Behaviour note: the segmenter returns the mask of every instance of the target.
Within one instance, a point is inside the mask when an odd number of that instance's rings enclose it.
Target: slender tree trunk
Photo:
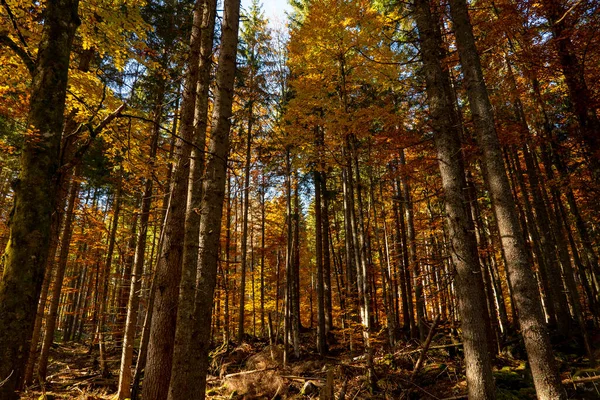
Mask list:
[[[369,175],[370,176],[369,191],[371,205],[373,212],[374,225],[375,243],[379,257],[384,309],[387,322],[388,338],[390,346],[392,347],[396,344],[397,324],[396,326],[397,319],[393,301],[393,286],[391,276],[388,269],[390,265],[387,251],[383,249],[385,243],[382,244],[379,219],[377,211],[377,203],[375,197],[375,184],[371,167]]]
[[[137,197],[135,201],[135,209],[131,226],[131,231],[127,246],[126,253],[123,259],[124,265],[120,283],[115,289],[117,298],[116,315],[116,324],[114,335],[115,345],[118,349],[123,347],[124,333],[126,323],[127,307],[129,300],[133,266],[135,259],[135,252],[137,240],[137,234],[139,215],[137,211],[141,205],[141,198]]]
[[[232,179],[228,173],[227,180],[227,188],[226,195],[227,199],[225,223],[226,225],[224,255],[225,262],[223,268],[223,287],[225,294],[224,317],[224,339],[225,343],[228,343],[231,337],[230,332],[230,292],[229,277],[231,265],[230,259],[231,249],[231,211],[232,207],[231,184]]]
[[[292,297],[293,305],[291,309],[292,311],[293,339],[295,355],[299,358],[300,336],[300,332],[302,328],[300,309],[300,222],[300,182],[298,170],[294,170],[294,210],[293,217],[294,223],[293,240],[292,285]]]
[[[52,294],[49,311],[46,317],[46,324],[45,333],[40,354],[38,370],[38,375],[44,382],[46,378],[49,352],[51,346],[53,342],[59,305],[66,266],[67,264],[72,234],[75,205],[79,192],[78,170],[73,177],[69,192],[68,205],[65,215],[64,227],[61,235],[59,256],[52,285]]]
[[[164,230],[164,238],[155,276],[156,288],[154,307],[148,349],[148,356],[142,395],[146,399],[150,398],[158,400],[166,399],[169,393],[173,362],[173,354],[176,338],[177,320],[190,318],[191,306],[188,301],[180,312],[187,314],[187,318],[183,316],[179,319],[180,282],[184,282],[183,290],[187,292],[186,299],[193,295],[193,287],[195,279],[193,266],[188,265],[183,269],[186,235],[186,214],[187,210],[192,143],[194,139],[194,126],[201,41],[201,28],[204,4],[203,0],[197,0],[194,7],[193,23],[190,41],[190,52],[183,95],[179,136],[175,143],[175,151],[178,162],[173,172],[173,185]],[[182,270],[186,273],[182,277]]]
[[[401,193],[399,179],[395,178],[394,183],[395,202],[393,209],[396,233],[394,242],[397,259],[396,264],[399,271],[399,288],[401,301],[403,328],[409,332],[413,332],[415,328],[412,303],[412,294],[409,289],[410,279],[408,268],[408,257],[403,204],[401,201]]]
[[[74,266],[72,269],[71,280],[75,279],[73,285],[70,289],[67,298],[67,305],[64,320],[64,327],[63,342],[69,342],[73,340],[73,324],[77,310],[78,303],[78,299],[82,291],[85,275],[85,268],[79,266],[79,264],[87,252],[87,246],[84,244],[79,247]]]
[[[208,117],[210,77],[216,8],[215,0],[202,0],[200,19],[194,23],[200,23],[199,30],[199,55],[198,62],[197,97],[195,105],[195,147],[192,154],[185,234],[183,261],[183,271],[180,284],[179,305],[171,381],[169,389],[169,399],[187,399],[195,384],[189,378],[192,354],[190,350],[191,339],[196,328],[196,322],[193,316],[195,304],[194,299],[196,292],[199,244],[199,237],[202,191],[202,173],[204,172],[205,158],[206,133]]]
[[[314,173],[314,179],[315,197],[314,201],[315,223],[315,253],[317,272],[316,270],[317,310],[318,315],[317,332],[317,348],[321,356],[324,356],[327,352],[325,320],[325,304],[324,287],[323,264],[323,253],[322,246],[323,242],[322,233],[322,227],[323,223],[322,219],[321,198],[321,179],[320,172],[315,170]],[[320,127],[316,127],[317,132]]]
[[[103,287],[101,294],[99,309],[99,321],[97,327],[96,335],[99,344],[100,362],[100,367],[102,372],[102,376],[106,378],[110,375],[107,358],[106,349],[106,339],[105,335],[106,327],[107,307],[109,295],[109,284],[112,266],[114,251],[123,195],[122,191],[123,185],[123,176],[118,176],[117,191],[115,195],[112,225],[108,241],[107,257],[100,282]]]
[[[265,255],[266,249],[265,245],[266,225],[265,195],[266,189],[265,175],[263,173],[261,177],[262,180],[260,192],[261,214],[261,249],[260,272],[260,304],[261,326],[261,336],[264,337],[267,333],[265,323]]]
[[[248,224],[249,202],[250,184],[251,149],[252,141],[253,115],[253,102],[250,100],[246,142],[246,155],[244,171],[243,203],[242,220],[241,256],[241,271],[240,290],[240,304],[238,318],[238,342],[242,343],[244,339],[244,325],[245,303],[245,295],[247,260]]]
[[[286,148],[286,212],[287,216],[286,233],[286,250],[284,304],[284,367],[288,359],[288,348],[289,340],[292,335],[292,329],[290,321],[291,308],[293,308],[292,295],[293,286],[292,282],[293,278],[293,224],[292,191],[292,182],[291,161],[290,150]]]
[[[25,385],[32,383],[35,366],[38,354],[38,344],[40,340],[42,332],[42,326],[52,276],[54,271],[56,252],[58,247],[60,230],[64,213],[63,211],[67,198],[66,182],[62,182],[62,184],[59,188],[57,205],[59,205],[52,217],[51,230],[51,240],[48,258],[46,264],[43,284],[41,290],[32,336],[27,364],[24,374],[23,383]]]
[[[344,167],[342,170],[343,207],[344,213],[344,237],[346,265],[346,280],[347,284],[346,295],[346,302],[352,304],[356,302],[357,292],[357,285],[356,281],[357,267],[355,255],[352,224],[352,211],[353,203],[349,185],[349,174],[351,174],[348,167]],[[345,313],[349,316],[351,311],[346,309]]]
[[[323,264],[325,307],[325,328],[326,334],[329,334],[333,328],[332,303],[331,261],[330,248],[331,248],[330,235],[329,210],[329,197],[327,189],[327,173],[323,168],[321,172],[321,183],[322,205],[322,214],[323,230],[322,234],[323,240],[322,248],[323,254]]]
[[[148,228],[148,225],[152,203],[153,187],[153,180],[149,177],[145,180],[140,213],[140,229],[138,233],[137,238],[130,284],[129,287],[129,295],[127,307],[127,313],[123,338],[123,345],[122,349],[118,391],[117,397],[121,400],[131,398],[131,385],[132,373],[131,368],[133,361],[133,353],[138,316],[143,268],[144,267]],[[153,131],[150,145],[149,166],[153,168],[156,156],[158,145],[158,141],[160,134],[160,124],[162,113],[162,105],[164,97],[164,93],[162,88],[160,88],[157,95],[156,105],[154,109]]]
[[[402,196],[404,204],[404,209],[406,217],[406,239],[405,246],[407,246],[408,259],[406,279],[407,279],[407,288],[409,296],[413,297],[410,288],[412,278],[410,275],[411,269],[415,284],[416,312],[416,326],[418,329],[419,340],[424,341],[426,333],[424,325],[425,311],[425,307],[423,295],[423,286],[419,262],[417,258],[416,237],[414,225],[414,217],[413,204],[411,196],[411,189],[406,177],[402,177],[401,182]],[[405,159],[404,150],[401,150],[399,156],[400,165],[405,166]],[[416,332],[411,325],[411,335],[416,338]]]
[[[190,350],[193,355],[189,378],[194,389],[192,393],[188,393],[188,399],[205,399],[206,377],[209,365],[208,352],[210,343],[213,296],[217,277],[223,207],[227,173],[227,162],[228,158],[235,72],[235,63],[237,50],[240,4],[240,0],[224,0],[224,18],[222,27],[221,46],[216,81],[217,92],[215,98],[211,132],[207,158],[201,210],[200,237],[200,249],[198,267],[198,289],[196,294],[195,319],[197,326],[191,341],[192,345]]]
[[[549,214],[543,197],[538,174],[533,159],[531,152],[527,146],[524,146],[523,152],[527,168],[527,174],[529,178],[532,195],[536,213],[536,221],[539,227],[542,250],[548,259],[547,271],[546,273],[549,279],[549,297],[552,302],[558,329],[563,335],[568,336],[570,331],[571,324],[571,320],[561,272],[561,268],[556,240],[553,234]]]
[[[592,176],[596,183],[600,183],[600,120],[597,114],[597,107],[592,99],[592,95],[585,79],[584,63],[579,60],[574,52],[574,47],[570,32],[574,29],[570,10],[559,0],[544,0],[542,4],[550,25],[567,87],[573,110],[579,123],[581,138],[589,153],[589,165]]]

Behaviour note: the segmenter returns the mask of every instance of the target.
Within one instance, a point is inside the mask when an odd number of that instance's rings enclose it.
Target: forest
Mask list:
[[[593,0],[290,0],[284,21],[271,18],[259,0],[0,0],[0,400],[31,399],[136,400],[239,399],[388,399],[555,400],[600,398],[600,24],[600,2]]]

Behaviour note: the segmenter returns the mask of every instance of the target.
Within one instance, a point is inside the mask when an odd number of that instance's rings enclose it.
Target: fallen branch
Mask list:
[[[251,374],[261,372],[278,369],[275,367],[272,367],[268,368],[258,369],[254,370],[244,371],[236,373],[229,374],[224,376],[224,379],[226,379],[239,376]]]
[[[282,375],[281,378],[284,378],[293,380],[302,381],[313,380],[326,381],[326,378],[318,377],[307,377],[291,375]]]
[[[348,386],[348,378],[346,378],[343,383],[338,398],[338,400],[345,400],[345,398]]]
[[[10,374],[9,374],[7,378],[0,382],[0,387],[1,387],[10,379],[14,372],[14,370],[12,370]]]
[[[586,383],[600,381],[600,375],[596,375],[596,376],[587,377],[576,379],[571,379],[573,378],[561,380],[563,385],[569,384],[573,384],[575,385],[581,383]]]
[[[449,344],[432,346],[429,347],[430,350],[439,349],[441,349],[453,347],[458,347],[463,345],[463,343],[453,343]],[[403,352],[398,352],[393,354],[393,356],[403,356],[410,355],[412,354],[421,352],[424,348],[419,348],[414,350]]]
[[[431,343],[435,329],[440,319],[439,314],[435,319],[430,329],[417,363],[416,363],[411,376],[411,382],[415,378],[419,371],[421,367]]]

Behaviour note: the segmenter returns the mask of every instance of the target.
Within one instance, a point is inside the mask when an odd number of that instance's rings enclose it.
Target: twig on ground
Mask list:
[[[225,379],[234,377],[238,376],[251,374],[261,372],[278,369],[275,367],[269,367],[271,368],[255,369],[257,370],[244,371],[236,373],[229,374],[224,376]]]
[[[10,379],[14,372],[14,370],[12,370],[10,374],[9,374],[7,378],[0,382],[0,387],[1,387]]]

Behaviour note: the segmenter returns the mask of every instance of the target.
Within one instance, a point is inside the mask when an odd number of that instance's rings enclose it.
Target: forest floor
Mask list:
[[[451,343],[447,334],[441,332],[435,336],[418,373],[412,374],[422,350],[417,344],[410,341],[398,345],[393,349],[385,349],[374,339],[376,351],[373,355],[374,377],[368,380],[368,365],[362,349],[355,348],[350,351],[349,343],[339,340],[330,346],[329,356],[320,358],[310,343],[314,343],[314,332],[302,333],[302,356],[298,359],[292,359],[283,367],[283,345],[271,345],[261,340],[250,340],[240,345],[223,345],[212,350],[207,392],[208,399],[298,399],[319,398],[319,393],[326,386],[328,371],[336,399],[466,399],[466,384],[460,343]],[[97,350],[90,352],[88,346],[75,343],[55,344],[52,350],[47,382],[41,387],[38,383],[22,393],[22,399],[72,399],[95,400],[114,398],[117,389],[120,354],[119,349],[109,347],[109,360],[112,376],[104,379],[100,373]],[[536,399],[535,393],[521,343],[516,341],[505,347],[501,356],[497,357],[494,368],[498,400]],[[561,375],[570,399],[600,399],[600,369],[592,369],[574,341],[563,341],[556,347],[561,369]],[[572,383],[583,378],[584,383]]]

